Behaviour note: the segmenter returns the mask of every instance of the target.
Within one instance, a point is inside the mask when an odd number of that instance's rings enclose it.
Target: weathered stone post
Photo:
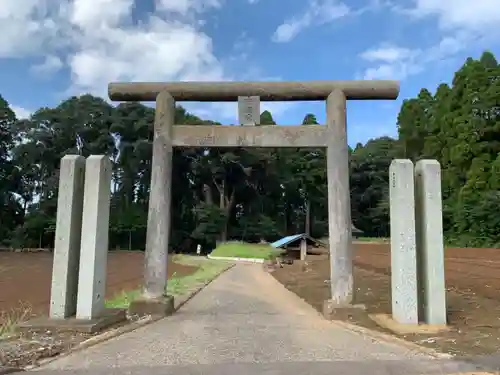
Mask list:
[[[327,122],[327,164],[329,237],[331,289],[331,300],[326,302],[324,310],[330,310],[336,307],[345,307],[353,303],[353,277],[351,231],[351,212],[349,182],[349,159],[346,126],[346,95],[340,90],[335,90],[326,98]]]
[[[151,173],[151,180],[145,254],[144,287],[142,298],[130,304],[130,313],[140,315],[167,315],[173,312],[173,297],[166,295],[168,250],[169,246],[171,211],[172,155],[173,151],[172,138],[172,131],[175,115],[175,101],[168,91],[161,91],[156,98],[156,107],[154,128],[153,151]]]
[[[105,310],[105,299],[107,264],[109,230],[112,165],[108,155],[91,155],[86,159],[85,190],[83,209],[81,248],[81,258],[79,270],[79,280],[76,319],[88,320],[95,319],[101,317]]]
[[[80,258],[80,247],[83,205],[84,189],[85,157],[76,155],[67,155],[62,158],[60,166],[60,172],[55,239],[52,276],[51,299],[49,317],[53,319],[64,319],[76,314],[78,284],[78,277]]]
[[[85,160],[83,156],[69,155],[62,159],[60,167],[60,181],[57,212],[57,221],[50,312],[49,317],[38,317],[18,324],[17,329],[22,331],[63,329],[67,331],[93,333],[126,319],[125,309],[105,309],[105,293],[107,264],[112,167],[109,157],[101,155],[94,155]]]
[[[441,178],[441,170],[439,162],[435,160],[421,160],[416,163],[415,169],[416,233],[419,276],[419,303],[421,319],[427,324],[438,325],[443,325],[447,324],[446,307],[446,294],[444,268],[444,255],[442,209]]]
[[[392,299],[392,315],[395,322],[406,324],[418,324],[417,267],[415,236],[415,212],[414,189],[414,170],[412,160],[398,159],[392,161],[389,169],[390,179],[390,226],[391,248],[391,277]]]

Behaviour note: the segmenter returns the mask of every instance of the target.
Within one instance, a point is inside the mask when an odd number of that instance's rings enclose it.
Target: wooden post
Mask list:
[[[307,255],[307,240],[306,238],[302,238],[300,242],[300,258],[301,260],[305,260]]]

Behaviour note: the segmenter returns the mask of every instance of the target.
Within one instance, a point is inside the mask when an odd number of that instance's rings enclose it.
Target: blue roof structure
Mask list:
[[[293,242],[306,236],[305,232],[301,234],[298,234],[284,237],[281,239],[275,242],[271,243],[271,246],[275,248],[279,248],[283,246],[285,246]]]
[[[364,232],[354,226],[352,223],[351,226],[352,230],[351,228],[353,234],[361,234]]]
[[[304,233],[300,233],[302,234],[297,234],[284,237],[279,240],[274,242],[270,244],[272,247],[277,248],[283,247],[294,242],[303,238],[310,241],[322,246],[326,246],[324,244],[317,240],[311,237]],[[362,231],[355,227],[351,223],[352,229],[352,233],[355,234],[359,234],[363,233]]]

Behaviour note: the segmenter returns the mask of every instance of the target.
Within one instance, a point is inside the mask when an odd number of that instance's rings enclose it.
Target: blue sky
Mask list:
[[[448,82],[467,56],[479,57],[485,48],[500,54],[500,38],[497,31],[500,23],[500,8],[497,0],[475,0],[472,8],[470,0],[314,0],[24,0],[3,0],[0,12],[0,92],[22,118],[42,106],[54,106],[70,95],[88,93],[106,97],[107,82],[115,81],[246,80],[387,79],[401,79],[401,93],[398,101],[376,101],[350,102],[348,108],[349,143],[364,142],[373,137],[396,134],[396,118],[403,99],[415,96],[422,86],[434,90],[440,82]],[[279,125],[299,124],[307,112],[315,113],[320,121],[324,121],[324,103],[306,102],[284,103],[262,103],[262,109],[270,109]],[[229,124],[236,121],[236,103],[187,103],[188,109],[201,116]]]

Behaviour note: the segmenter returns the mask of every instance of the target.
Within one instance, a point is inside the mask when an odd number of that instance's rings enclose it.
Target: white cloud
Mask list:
[[[411,75],[417,74],[421,72],[429,65],[449,59],[465,49],[470,41],[467,33],[458,33],[453,36],[445,36],[441,38],[439,42],[427,48],[421,49],[413,49],[392,45],[387,43],[375,48],[367,50],[360,54],[361,59],[372,64],[372,66],[366,69],[360,78],[365,79],[391,79],[402,80]]]
[[[399,3],[388,2],[383,5],[403,15],[409,16],[416,20],[433,18],[437,21],[439,27],[436,31],[437,42],[429,47],[420,49],[413,49],[402,47],[387,47],[387,45],[366,51],[359,56],[364,60],[376,64],[365,70],[363,77],[369,79],[384,78],[403,79],[409,75],[419,73],[428,65],[445,60],[465,50],[472,45],[477,46],[482,45],[487,46],[494,39],[498,40],[497,26],[500,22],[500,9],[498,0],[478,0],[472,4],[469,0],[409,0],[410,6],[406,8]]]
[[[313,21],[315,25],[319,25],[327,23],[343,17],[349,14],[351,11],[349,7],[343,3],[336,0],[312,0],[309,4],[307,9],[302,12],[300,16],[296,16],[287,20],[277,28],[272,36],[272,41],[279,43],[283,43],[288,42],[295,38],[300,32],[309,27],[311,28]]]
[[[94,0],[90,1],[86,0],[74,0],[69,5],[68,20],[71,24],[79,27],[86,32],[97,31],[108,26],[118,26],[120,22],[129,17],[134,4],[134,0]]]
[[[191,11],[199,12],[205,10],[209,8],[218,8],[221,6],[221,2],[218,0],[156,0],[156,5],[158,10],[178,13],[184,15]]]
[[[393,10],[416,19],[424,19],[435,18],[439,27],[436,31],[437,42],[429,47],[420,49],[412,49],[403,47],[383,46],[366,51],[359,56],[364,60],[375,64],[366,69],[363,75],[364,79],[403,79],[412,74],[419,73],[431,64],[448,59],[464,51],[472,45],[477,47],[491,45],[492,40],[500,40],[496,30],[500,21],[500,9],[498,0],[477,0],[472,6],[470,0],[411,0],[411,8],[402,8],[401,6],[389,5]]]
[[[64,61],[69,69],[72,82],[68,91],[75,94],[87,92],[106,97],[107,82],[118,80],[215,80],[228,78],[221,63],[214,54],[211,38],[199,29],[198,15],[206,10],[219,7],[221,2],[214,0],[155,0],[156,9],[138,22],[133,22],[133,13],[139,0],[24,0],[21,8],[18,0],[2,0],[0,11],[0,22],[2,29],[0,36],[0,57],[24,58],[28,56],[46,59],[41,65],[32,67],[34,72],[41,72],[56,68]]]
[[[367,50],[361,54],[362,58],[368,61],[373,61],[396,62],[405,59],[411,58],[416,52],[406,48],[402,48],[394,46],[386,45],[386,46],[374,49]]]
[[[437,16],[442,29],[447,30],[458,28],[476,32],[482,32],[491,27],[497,27],[500,22],[500,9],[498,0],[478,0],[472,3],[470,0],[413,0],[414,7],[410,11],[413,15],[421,17],[426,16]]]
[[[65,66],[70,71],[71,83],[66,94],[81,94],[89,92],[103,97],[107,97],[107,83],[114,81],[227,80],[233,78],[224,67],[247,59],[253,43],[244,32],[234,47],[232,59],[220,60],[214,55],[211,37],[199,30],[200,14],[206,10],[220,7],[222,3],[218,0],[155,0],[156,10],[138,23],[131,22],[137,0],[27,0],[24,8],[19,9],[17,0],[2,0],[8,4],[0,9],[0,21],[5,32],[0,35],[0,57],[22,57],[29,56],[43,59],[42,63],[31,67],[32,72],[45,76]],[[236,122],[236,103],[186,104],[193,112],[207,118],[216,118],[228,122]],[[277,117],[292,107],[294,103],[262,103],[262,110],[270,109]],[[258,79],[262,76],[257,68],[250,66],[237,77],[243,79]],[[30,112],[17,107],[17,113],[22,117],[28,116]]]
[[[364,51],[360,56],[365,61],[375,64],[375,66],[366,69],[363,75],[362,79],[397,79],[401,80],[412,74],[418,73],[421,69],[418,59],[423,53],[419,50],[413,50],[388,44],[385,44],[375,48]]]
[[[153,18],[150,22],[150,28],[137,33],[119,29],[106,29],[106,39],[74,53],[69,60],[74,84],[81,88],[104,89],[108,81],[126,80],[139,81],[178,80],[218,80],[223,79],[223,69],[212,52],[212,41],[207,35],[198,32],[191,25],[176,23],[169,23],[158,18]]]
[[[41,64],[35,65],[31,67],[31,71],[35,74],[42,77],[49,76],[56,72],[63,67],[63,63],[61,59],[54,55],[48,55]]]
[[[17,119],[25,119],[30,117],[32,113],[33,112],[25,108],[13,105],[10,105],[10,107],[14,112],[16,115]]]
[[[56,20],[52,19],[52,13],[48,10],[57,7],[57,0],[24,0],[21,7],[18,0],[2,0],[2,5],[0,8],[0,23],[2,26],[2,33],[0,33],[0,58],[5,57],[21,57],[27,55],[33,55],[45,48],[50,47],[51,43],[56,36],[58,30],[58,26]]]

